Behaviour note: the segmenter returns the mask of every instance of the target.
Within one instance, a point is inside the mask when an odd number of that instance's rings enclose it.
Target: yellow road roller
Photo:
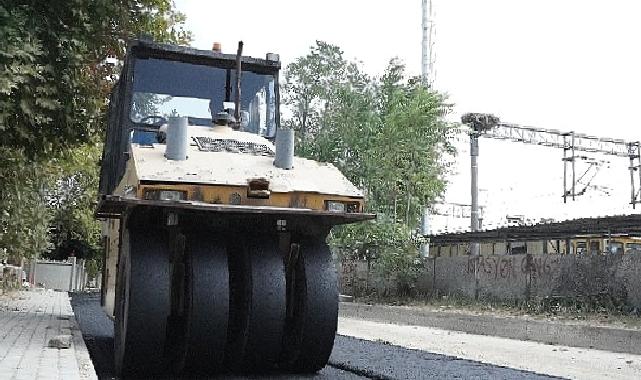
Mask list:
[[[103,240],[105,251],[101,304],[115,320],[114,350],[116,371],[121,378],[166,374],[197,376],[228,372],[259,373],[274,371],[313,373],[325,367],[332,349],[337,325],[338,301],[336,265],[325,239],[333,226],[373,219],[376,215],[365,213],[363,193],[347,180],[335,166],[294,156],[294,131],[280,127],[279,57],[273,53],[260,60],[242,55],[242,41],[235,54],[158,44],[151,41],[139,40],[130,42],[120,75],[111,93],[107,129],[100,174],[100,196],[95,216],[103,221]]]

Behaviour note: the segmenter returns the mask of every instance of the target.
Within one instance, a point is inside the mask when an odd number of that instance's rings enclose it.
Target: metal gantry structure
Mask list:
[[[641,142],[591,136],[579,133],[531,127],[501,122],[498,117],[491,114],[475,113],[469,113],[462,116],[462,123],[470,127],[471,183],[471,197],[472,201],[471,222],[471,232],[479,231],[478,178],[478,156],[479,152],[478,139],[481,137],[518,142],[526,144],[563,149],[562,161],[564,165],[563,196],[564,204],[570,197],[573,201],[577,195],[584,194],[585,188],[577,193],[577,183],[586,175],[587,171],[577,179],[576,164],[578,159],[587,160],[588,157],[577,155],[577,152],[593,153],[628,158],[630,163],[628,168],[630,173],[630,204],[635,208],[641,201]],[[478,254],[478,242],[471,242],[471,254]],[[592,160],[592,165],[597,164]]]

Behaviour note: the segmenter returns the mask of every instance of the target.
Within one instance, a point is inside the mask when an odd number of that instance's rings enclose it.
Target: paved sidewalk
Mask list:
[[[97,379],[90,357],[77,324],[66,292],[57,292],[37,289],[37,290],[17,292],[9,295],[0,296],[0,380],[17,380],[36,379],[40,380]],[[71,338],[70,348],[49,347],[51,339],[58,336]]]

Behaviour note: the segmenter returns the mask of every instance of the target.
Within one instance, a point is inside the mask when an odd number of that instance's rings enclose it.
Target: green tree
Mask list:
[[[101,154],[101,144],[95,143],[83,145],[71,150],[60,160],[59,171],[47,189],[46,195],[48,206],[52,213],[52,219],[50,223],[50,236],[54,249],[46,255],[52,258],[62,259],[72,255],[81,258],[95,258],[99,252],[100,240],[100,227],[94,216],[95,203],[97,198],[98,178],[96,170]]]
[[[373,252],[376,261],[383,272],[392,271],[400,287],[407,289],[418,252],[419,240],[415,232],[424,206],[432,203],[445,189],[443,157],[455,153],[449,141],[454,129],[442,118],[448,109],[444,96],[421,84],[417,78],[407,78],[404,65],[397,60],[391,60],[383,76],[378,79],[362,73],[356,63],[347,61],[339,47],[318,41],[308,54],[297,59],[286,68],[284,91],[285,106],[290,116],[284,123],[298,132],[299,140],[298,154],[312,159],[334,163],[350,180],[366,192],[368,210],[379,214],[379,221],[334,228],[332,244],[343,248],[343,252],[363,257]]]
[[[285,104],[291,116],[284,121],[286,125],[296,130],[300,136],[298,154],[310,158],[334,163],[350,180],[366,190],[371,211],[391,215],[393,221],[415,226],[418,222],[423,205],[431,203],[445,189],[443,177],[445,169],[441,159],[446,155],[455,153],[449,141],[454,129],[442,117],[448,108],[444,96],[424,86],[415,78],[406,79],[405,68],[398,60],[392,60],[382,78],[373,78],[360,72],[357,64],[346,60],[338,47],[318,41],[308,54],[294,61],[286,68]]]
[[[49,1],[15,1],[0,7],[0,98],[0,146],[23,147],[28,158],[32,158],[90,141],[92,137],[102,131],[102,121],[108,92],[120,67],[107,62],[107,58],[122,59],[127,39],[145,33],[161,41],[179,43],[187,42],[191,36],[183,28],[184,15],[174,11],[170,0],[53,0]]]
[[[0,185],[0,252],[15,258],[37,255],[75,239],[90,247],[95,246],[98,224],[93,218],[93,200],[98,174],[97,159],[105,123],[109,92],[118,75],[128,39],[144,34],[149,35],[157,41],[184,44],[190,40],[190,34],[184,28],[184,15],[175,11],[171,0],[80,0],[18,1],[0,3]],[[92,157],[84,161],[77,156]]]
[[[454,129],[442,117],[449,107],[445,102],[444,96],[435,92],[424,86],[415,78],[403,82],[404,66],[393,59],[378,86],[379,112],[382,121],[369,151],[371,159],[375,161],[378,168],[370,173],[376,186],[370,186],[370,196],[379,207],[379,211],[392,214],[395,221],[401,220],[409,226],[415,226],[419,221],[423,206],[431,204],[445,190],[443,156],[455,153],[450,141]]]
[[[299,58],[286,67],[283,89],[283,103],[291,113],[290,117],[284,119],[284,125],[296,130],[299,141],[297,148],[300,154],[307,155],[320,154],[313,149],[320,146],[313,141],[323,129],[323,117],[331,108],[335,99],[339,96],[341,91],[345,88],[364,84],[367,78],[360,73],[356,64],[348,62],[343,56],[343,51],[338,47],[322,41],[316,41],[316,45],[310,48],[310,53]]]
[[[49,223],[52,217],[44,196],[47,183],[46,168],[39,164],[29,163],[22,151],[0,148],[0,154],[3,158],[0,162],[0,170],[3,174],[0,190],[0,260],[5,260],[18,264],[21,257],[36,257],[42,252],[50,248],[49,239]]]

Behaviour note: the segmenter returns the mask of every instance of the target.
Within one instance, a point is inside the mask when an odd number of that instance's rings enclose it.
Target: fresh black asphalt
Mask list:
[[[337,335],[329,365],[317,374],[313,376],[272,375],[264,376],[231,376],[227,375],[217,378],[234,379],[269,379],[273,378],[282,379],[428,379],[549,379],[553,377],[437,354],[404,348],[380,342],[375,342]],[[72,304],[76,318],[81,329],[99,380],[114,379],[113,354],[113,322],[103,311],[99,303],[99,295],[95,293],[74,293],[72,297]]]

